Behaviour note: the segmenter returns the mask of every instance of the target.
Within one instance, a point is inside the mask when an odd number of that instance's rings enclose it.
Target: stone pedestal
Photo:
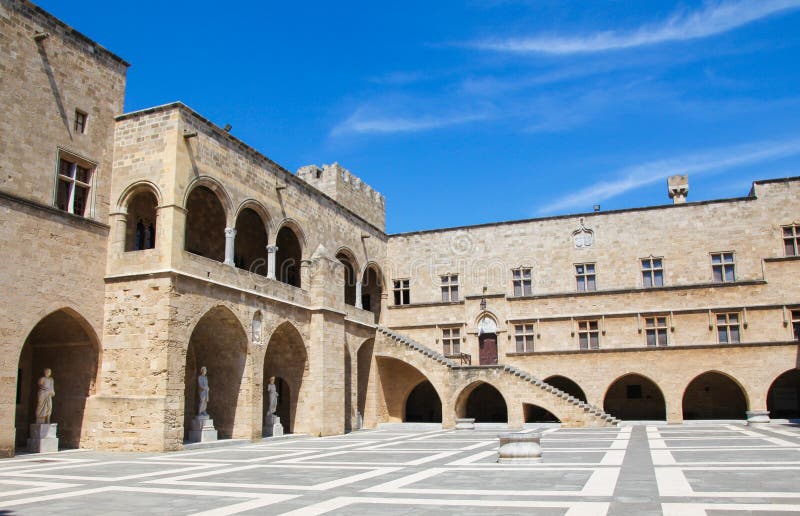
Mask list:
[[[356,430],[361,430],[363,427],[363,418],[360,412],[356,410]]]
[[[208,442],[217,441],[218,435],[213,423],[213,419],[209,416],[195,416],[192,421],[191,429],[189,433],[189,442]]]
[[[747,425],[752,425],[769,424],[770,420],[769,416],[770,412],[766,410],[756,410],[752,411],[746,411],[747,421]]]
[[[475,418],[456,418],[455,430],[475,430]]]
[[[267,414],[264,419],[263,434],[264,437],[277,436],[283,436],[283,427],[280,421],[280,417],[273,414]]]
[[[27,441],[27,448],[29,452],[37,453],[58,452],[57,423],[45,423],[43,424],[30,424],[30,437]]]
[[[502,463],[524,464],[539,463],[543,460],[541,459],[542,452],[540,443],[541,433],[519,433],[513,432],[499,435],[500,446],[498,451],[499,455],[497,462]]]

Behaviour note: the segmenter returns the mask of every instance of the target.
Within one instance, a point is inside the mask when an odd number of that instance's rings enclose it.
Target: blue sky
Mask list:
[[[181,100],[219,125],[232,124],[232,133],[292,171],[305,164],[339,162],[387,197],[387,231],[396,232],[588,211],[598,203],[605,210],[667,203],[666,175],[689,173],[690,201],[747,195],[752,180],[800,175],[800,0],[638,1],[509,1],[497,0],[374,2],[156,2],[46,1],[38,4],[132,63],[129,72],[126,111]]]

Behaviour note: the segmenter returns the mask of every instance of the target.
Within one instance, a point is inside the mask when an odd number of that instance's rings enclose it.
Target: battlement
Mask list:
[[[320,165],[312,165],[303,166],[297,170],[297,177],[319,190],[349,209],[372,224],[385,231],[385,197],[338,163]]]

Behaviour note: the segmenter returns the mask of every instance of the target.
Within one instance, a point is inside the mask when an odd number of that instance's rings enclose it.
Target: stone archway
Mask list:
[[[584,402],[587,402],[587,398],[582,388],[575,382],[569,378],[559,375],[553,375],[544,380],[547,383]]]
[[[301,275],[300,270],[303,250],[299,237],[291,227],[284,225],[278,232],[276,238],[276,245],[278,248],[276,255],[276,276],[279,281],[297,287],[301,287]]]
[[[508,411],[506,402],[502,394],[493,386],[484,382],[476,382],[465,388],[459,396],[456,405],[456,413],[458,418],[474,418],[476,422],[508,423]]]
[[[268,244],[268,236],[265,224],[261,217],[254,209],[244,208],[238,214],[235,225],[236,233],[234,240],[234,263],[237,268],[243,269],[263,276],[267,276],[266,248]]]
[[[271,336],[268,344],[264,360],[264,405],[262,414],[266,415],[268,397],[266,392],[267,380],[273,376],[285,383],[285,393],[278,392],[279,396],[276,414],[280,417],[285,433],[301,432],[307,427],[309,422],[303,420],[302,416],[298,411],[298,405],[302,395],[305,377],[308,367],[308,359],[305,345],[302,337],[294,326],[287,321],[278,326]]]
[[[225,260],[225,242],[226,212],[218,196],[210,188],[203,186],[196,186],[190,193],[187,199],[186,208],[185,251],[221,262]]]
[[[775,419],[800,419],[800,369],[795,368],[785,372],[776,378],[770,386],[767,397],[767,408],[770,412],[770,418]]]
[[[560,419],[549,411],[540,406],[524,403],[523,406],[524,423],[561,423]]]
[[[683,420],[707,419],[746,419],[747,401],[745,394],[740,386],[727,375],[713,371],[709,371],[698,376],[689,383],[684,392],[682,400]]]
[[[86,410],[87,399],[94,394],[100,353],[98,341],[94,332],[84,318],[72,310],[62,309],[48,315],[38,322],[26,339],[19,357],[15,420],[17,447],[25,447],[29,433],[29,424],[34,423],[38,389],[37,383],[45,368],[51,368],[56,395],[53,399],[51,422],[58,424],[59,445],[63,448],[79,448],[86,438],[87,429]]]
[[[365,421],[367,419],[367,401],[370,378],[370,374],[372,369],[374,349],[374,339],[370,339],[361,344],[358,350],[356,357],[357,365],[356,363],[357,391],[356,396],[357,404],[356,409]],[[374,418],[374,413],[369,415]]]
[[[618,378],[608,389],[604,398],[604,410],[610,414],[622,420],[647,420],[662,421],[666,419],[666,406],[664,397],[658,386],[650,379],[638,374],[632,373]]]
[[[438,394],[430,381],[424,380],[418,384],[409,394],[406,400],[404,422],[442,423],[442,404]]]
[[[157,207],[158,203],[156,196],[148,189],[143,189],[132,196],[127,207],[127,215],[125,241],[125,252],[153,249],[156,244]]]
[[[184,438],[188,438],[192,418],[197,415],[198,405],[198,392],[197,379],[201,367],[206,366],[210,391],[207,412],[212,417],[220,439],[236,437],[235,427],[246,424],[242,415],[245,411],[246,399],[240,394],[246,361],[247,345],[247,335],[236,316],[226,307],[218,306],[208,311],[197,323],[190,337],[186,358],[184,393]]]
[[[349,251],[342,250],[336,254],[336,259],[340,261],[343,265],[342,279],[341,278],[345,304],[355,306],[356,304],[356,262]]]
[[[380,320],[381,312],[382,296],[384,288],[382,276],[382,272],[376,264],[370,263],[364,271],[362,276],[361,305],[364,310],[372,311],[374,315],[374,319],[377,324]]]

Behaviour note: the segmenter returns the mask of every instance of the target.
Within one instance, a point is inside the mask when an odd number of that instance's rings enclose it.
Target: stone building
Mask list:
[[[385,422],[424,421],[452,427],[459,416],[510,424],[557,420],[568,426],[616,424],[620,420],[744,419],[747,412],[770,411],[774,418],[800,417],[800,376],[797,345],[800,332],[800,178],[756,181],[747,197],[687,203],[688,178],[670,177],[668,205],[390,235],[386,234],[384,198],[340,165],[309,166],[292,173],[179,102],[123,114],[127,62],[25,0],[0,0],[0,131],[0,256],[6,271],[0,278],[0,454],[9,455],[25,441],[33,416],[36,380],[45,366],[53,369],[56,387],[53,412],[62,446],[122,450],[180,450],[197,404],[196,375],[206,365],[211,391],[208,408],[221,438],[259,439],[264,428],[266,378],[275,375],[280,397],[277,411],[287,431],[329,436]]]

